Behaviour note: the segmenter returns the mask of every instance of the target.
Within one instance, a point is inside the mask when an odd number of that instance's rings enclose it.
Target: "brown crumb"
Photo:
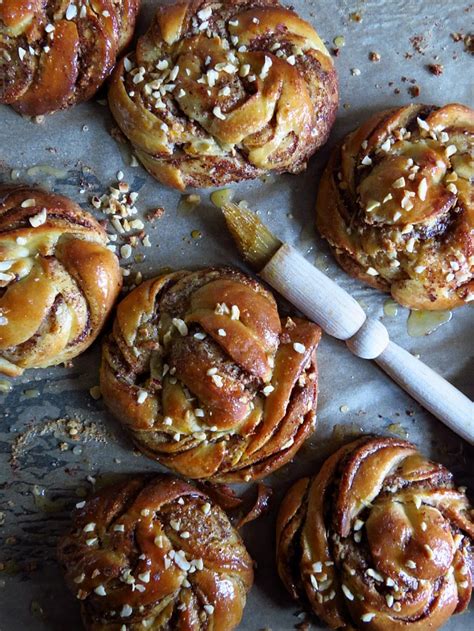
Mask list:
[[[464,37],[463,33],[461,32],[454,32],[450,35],[454,42],[458,42],[462,40]]]
[[[408,91],[412,98],[416,98],[420,96],[421,91],[420,87],[416,84],[414,85],[409,87]]]
[[[399,88],[395,88],[394,90],[394,94],[398,95],[399,93],[400,95],[400,90]]]
[[[430,73],[436,76],[440,76],[443,72],[444,70],[444,66],[440,64],[429,64],[427,67]]]
[[[121,144],[127,144],[128,141],[122,132],[118,127],[114,126],[110,131],[110,134],[113,139],[117,142]]]
[[[411,38],[410,37],[410,42],[415,51],[419,53],[420,54],[424,54],[424,52],[426,48],[426,41],[423,35],[416,35]]]
[[[162,207],[158,207],[156,208],[151,210],[147,212],[146,217],[145,217],[147,221],[154,222],[154,221],[162,218],[166,210]]]
[[[340,49],[338,48],[332,48],[332,54],[336,57],[338,57],[340,53]]]
[[[381,56],[378,52],[372,51],[369,53],[369,57],[370,61],[375,62],[379,62],[381,58]]]
[[[360,12],[354,12],[350,14],[350,20],[358,23],[362,22],[362,16]]]
[[[470,53],[474,55],[474,33],[469,33],[464,39],[465,51]]]

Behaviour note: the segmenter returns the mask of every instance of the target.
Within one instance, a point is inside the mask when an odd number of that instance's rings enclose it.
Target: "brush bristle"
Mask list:
[[[241,253],[247,262],[259,272],[265,266],[278,250],[282,244],[259,219],[255,213],[250,210],[242,208],[232,203],[224,203],[222,208],[229,230]]]

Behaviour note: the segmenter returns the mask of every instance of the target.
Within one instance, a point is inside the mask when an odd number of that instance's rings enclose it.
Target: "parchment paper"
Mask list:
[[[236,199],[246,199],[280,237],[292,243],[354,295],[372,316],[383,318],[393,340],[411,351],[469,395],[473,397],[473,309],[467,306],[455,312],[450,322],[428,337],[414,338],[407,334],[408,311],[400,308],[396,317],[384,317],[383,306],[387,297],[350,279],[334,265],[326,246],[314,232],[314,204],[319,174],[335,141],[378,109],[411,102],[410,87],[420,86],[419,102],[442,104],[453,101],[473,105],[473,60],[461,41],[455,42],[450,33],[472,31],[474,6],[467,1],[423,0],[312,1],[294,0],[293,5],[333,48],[333,38],[343,35],[346,41],[335,61],[340,75],[341,101],[339,116],[328,146],[312,159],[307,172],[300,176],[282,176],[235,186]],[[91,490],[93,478],[101,483],[123,473],[160,469],[155,463],[133,452],[130,443],[99,401],[90,396],[89,389],[98,384],[99,343],[67,367],[28,372],[13,383],[12,391],[0,394],[0,524],[0,631],[81,630],[78,605],[64,586],[55,558],[56,537],[69,526],[69,510],[82,494]],[[105,192],[122,169],[133,190],[140,191],[139,214],[163,205],[166,214],[148,230],[153,247],[141,249],[146,259],[134,266],[146,279],[165,267],[188,268],[218,264],[241,264],[219,212],[210,205],[208,192],[201,192],[203,203],[192,212],[177,211],[181,194],[164,188],[140,168],[130,168],[127,153],[109,134],[113,124],[107,107],[95,101],[55,115],[38,125],[22,118],[7,107],[0,107],[0,179],[9,183],[11,170],[18,169],[21,181],[35,182],[72,197],[91,211],[90,195]],[[289,598],[279,581],[274,564],[274,520],[282,494],[297,477],[314,471],[338,445],[361,431],[405,434],[429,455],[453,469],[459,484],[468,485],[473,474],[471,449],[400,390],[375,365],[353,357],[343,344],[324,336],[319,355],[320,379],[319,420],[315,434],[291,464],[267,480],[275,490],[270,514],[243,529],[243,535],[256,564],[256,579],[240,629],[245,630],[271,629],[277,631],[292,629],[305,618],[295,616],[302,609]],[[452,619],[449,631],[474,629],[474,611]],[[145,1],[139,24],[143,30],[158,2]],[[64,421],[47,424],[58,419],[79,419],[82,423],[76,441]],[[427,64],[440,63],[445,69],[439,77],[429,72]],[[368,59],[372,51],[381,54],[378,63]],[[197,229],[203,236],[198,240],[189,235]],[[48,175],[43,165],[60,170]],[[12,466],[12,449],[18,457]],[[40,165],[31,176],[26,171]],[[312,619],[312,628],[322,628]]]

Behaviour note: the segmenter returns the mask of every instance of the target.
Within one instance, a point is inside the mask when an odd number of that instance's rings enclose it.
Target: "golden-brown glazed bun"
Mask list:
[[[0,187],[0,374],[11,376],[21,375],[25,369],[52,366],[72,359],[87,349],[97,336],[120,291],[122,280],[117,257],[106,246],[108,241],[106,232],[93,217],[67,198],[35,188],[21,187]]]
[[[165,476],[151,478],[135,477],[126,482],[105,488],[90,499],[80,503],[74,514],[72,531],[59,541],[58,554],[69,588],[81,602],[83,622],[87,631],[199,631],[211,630],[230,631],[240,623],[247,596],[253,582],[253,563],[239,535],[222,509],[201,492],[181,480]]]
[[[223,268],[167,274],[143,283],[129,294],[118,306],[112,334],[104,342],[100,385],[105,402],[130,433],[135,443],[146,455],[189,478],[225,481],[247,481],[264,477],[290,460],[314,429],[317,394],[316,350],[321,336],[320,328],[304,319],[280,319],[274,298],[262,285],[234,269]]]
[[[139,41],[135,54],[119,63],[111,81],[109,104],[118,124],[134,146],[138,157],[149,172],[163,183],[176,188],[218,186],[259,176],[269,171],[298,173],[305,169],[308,158],[326,141],[335,118],[338,102],[337,76],[330,55],[314,29],[289,9],[283,8],[277,0],[236,0],[219,3],[207,0],[187,0],[159,7],[150,29]]]
[[[322,236],[328,240],[340,265],[351,275],[373,286],[389,292],[400,304],[414,309],[437,310],[461,306],[474,298],[474,134],[474,111],[462,105],[453,104],[443,107],[412,105],[378,113],[346,138],[334,152],[323,176],[317,202],[317,226]]]
[[[10,104],[20,113],[33,116],[45,114],[70,107],[93,96],[113,68],[118,54],[128,44],[133,32],[140,0],[1,0],[0,8],[0,103]]]
[[[338,450],[326,461],[317,476],[300,480],[290,489],[281,506],[277,524],[277,560],[279,575],[294,598],[301,598],[330,628],[365,629],[372,631],[425,631],[439,629],[453,614],[465,611],[471,598],[474,525],[471,509],[464,490],[454,486],[450,472],[441,465],[426,460],[411,443],[390,438],[364,437]]]

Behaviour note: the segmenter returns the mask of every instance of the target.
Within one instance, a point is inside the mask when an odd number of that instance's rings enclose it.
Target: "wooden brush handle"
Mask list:
[[[318,323],[329,335],[346,341],[348,347],[355,355],[367,359],[374,359],[383,370],[415,399],[450,428],[470,443],[474,445],[474,405],[465,395],[412,355],[391,341],[384,325],[377,320],[368,319],[362,308],[349,294],[311,264],[296,250],[285,243],[261,272],[260,276],[308,317]]]
[[[380,356],[375,359],[376,363],[397,383],[415,399],[435,416],[445,423],[449,428],[471,444],[474,444],[474,403],[451,384],[421,361],[393,342],[390,343]]]

